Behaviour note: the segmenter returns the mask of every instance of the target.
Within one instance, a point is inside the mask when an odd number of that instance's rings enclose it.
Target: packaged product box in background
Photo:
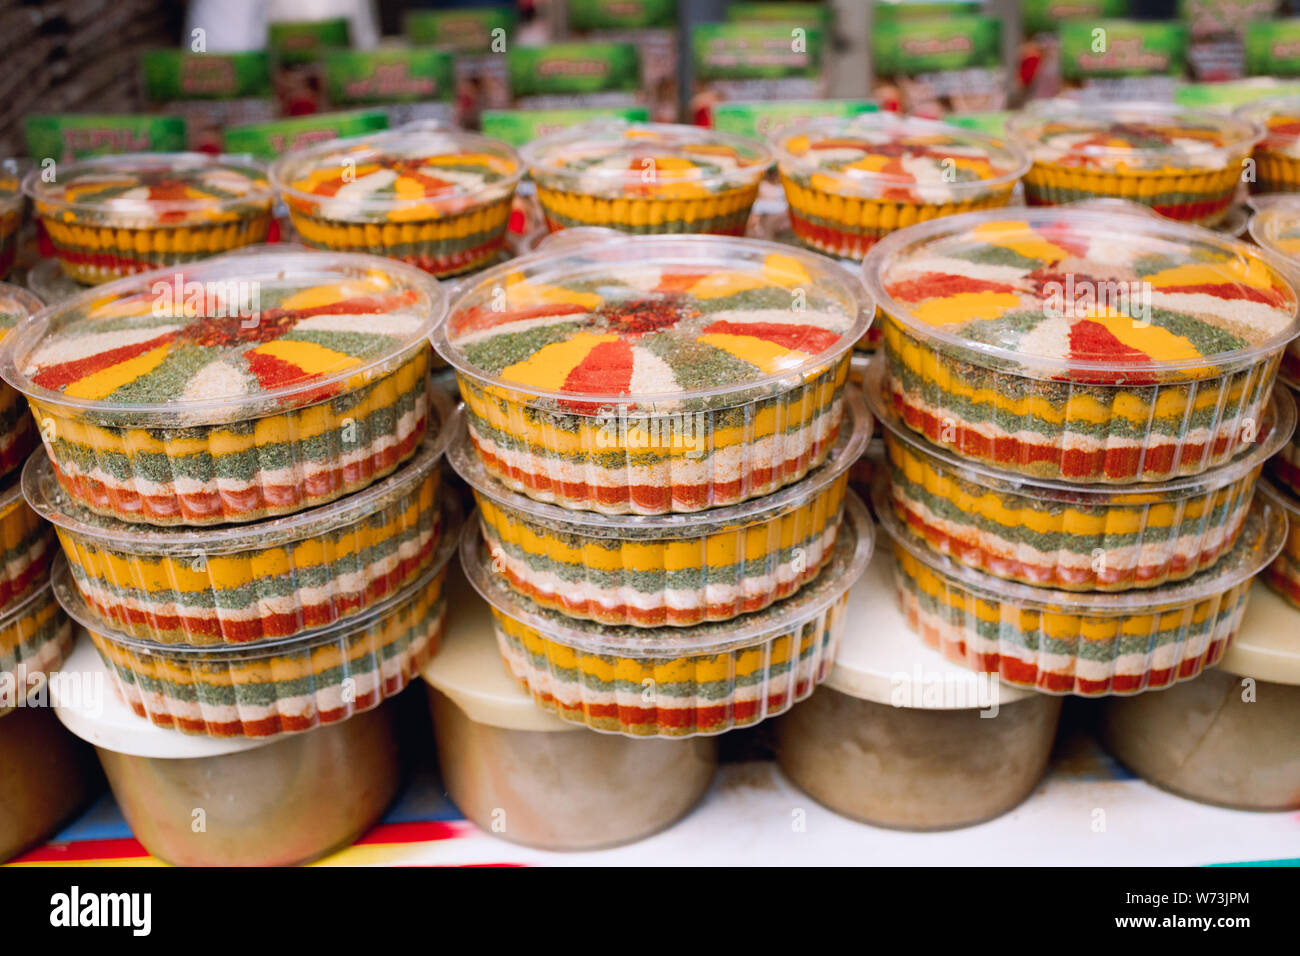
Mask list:
[[[85,114],[37,114],[26,117],[24,128],[28,154],[38,165],[46,158],[61,162],[102,155],[135,152],[172,152],[185,150],[187,141],[185,118],[177,116]]]
[[[950,114],[945,121],[954,125],[973,130],[995,137],[1004,137],[1006,133],[1006,123],[1014,112],[1007,110],[1002,111],[959,113]]]
[[[384,47],[373,50],[333,50],[325,52],[323,60],[327,99],[332,108],[367,107],[381,108],[389,115],[389,125],[394,127],[415,121],[436,121],[451,124],[455,119],[454,54],[431,47]]]
[[[468,129],[478,129],[480,112],[487,109],[503,109],[511,106],[507,54],[514,41],[519,14],[512,5],[463,9],[417,10],[409,12],[404,19],[404,33],[408,41],[417,46],[431,45],[454,54],[455,113],[457,124]]]
[[[696,26],[692,31],[690,41],[694,86],[689,111],[689,119],[698,125],[711,126],[713,108],[726,102],[782,101],[820,99],[826,94],[825,57],[825,35],[820,29],[782,24],[747,24],[726,23]]]
[[[262,51],[234,53],[197,53],[181,50],[154,50],[141,55],[141,64],[145,93],[156,112],[184,117],[189,150],[217,153],[221,151],[223,130],[231,126],[271,120],[275,115],[268,55]]]
[[[1060,94],[1062,80],[1058,29],[1063,22],[1075,20],[1095,20],[1125,17],[1129,11],[1128,0],[1023,0],[1021,8],[1023,40],[1019,53],[1016,79],[1020,101],[1054,97]]]
[[[1212,83],[1181,83],[1175,93],[1174,102],[1181,107],[1230,112],[1243,105],[1262,99],[1300,95],[1300,79],[1290,81],[1270,76],[1266,77],[1252,77],[1241,80]]]
[[[1008,102],[1007,78],[1002,59],[1002,22],[998,18],[972,14],[961,14],[937,18],[911,18],[877,20],[872,31],[873,97],[883,109],[937,119],[952,112],[1002,110]]]
[[[1184,77],[1187,29],[1183,23],[1106,19],[1063,23],[1059,29],[1063,83],[1062,95],[1090,102],[1172,101],[1179,82]]]
[[[515,46],[507,55],[512,108],[545,110],[608,107],[620,108],[644,105],[638,48],[628,43],[562,43],[533,46]]]
[[[345,17],[321,20],[271,22],[268,26],[268,51],[270,55],[273,83],[279,114],[289,116],[303,115],[321,111],[325,104],[323,65],[322,60],[325,50],[351,47],[349,22]]]
[[[1246,75],[1244,33],[1249,24],[1272,21],[1280,6],[1280,0],[1179,0],[1179,12],[1189,31],[1187,62],[1193,78],[1202,81],[1221,81],[1238,79]]]
[[[650,119],[649,109],[645,106],[540,110],[499,110],[485,111],[481,117],[483,134],[503,141],[517,147],[545,135],[597,120],[614,119],[630,122],[643,122]]]
[[[675,122],[678,118],[678,86],[679,60],[676,24],[676,0],[568,0],[568,28],[574,38],[592,42],[630,43],[640,52],[641,85],[646,97],[651,118],[657,122]]]
[[[713,111],[713,128],[721,132],[753,139],[765,140],[790,124],[813,119],[847,117],[879,110],[877,104],[868,100],[797,100],[768,102],[732,102],[719,104]]]
[[[317,114],[233,127],[226,130],[223,138],[224,152],[231,154],[247,154],[256,158],[269,161],[287,152],[329,140],[359,136],[389,128],[389,116],[383,109]]]
[[[1289,18],[1267,22],[1250,24],[1245,28],[1244,39],[1245,64],[1247,73],[1252,76],[1300,77],[1300,19]]]

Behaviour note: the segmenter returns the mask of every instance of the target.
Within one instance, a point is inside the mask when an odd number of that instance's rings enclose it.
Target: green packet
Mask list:
[[[911,19],[930,19],[938,17],[978,15],[984,12],[983,0],[881,0],[875,4],[873,11],[874,25],[879,26]]]
[[[872,34],[874,71],[878,77],[906,76],[976,68],[999,68],[1002,61],[1001,44],[1002,24],[999,18],[974,15],[961,15],[938,19],[908,19],[877,25]]]
[[[453,75],[454,57],[449,51],[427,48],[390,48],[371,50],[328,50],[323,55],[326,89],[332,103],[338,105],[359,105],[377,103],[401,103],[431,100],[449,101],[456,91]]]
[[[262,160],[271,160],[286,152],[324,141],[363,135],[370,132],[388,129],[388,115],[382,110],[356,110],[345,112],[316,114],[267,122],[232,126],[224,132],[223,147],[225,152],[231,154],[248,154]]]
[[[727,23],[775,23],[802,26],[828,31],[832,25],[832,14],[829,6],[797,2],[734,2],[726,4],[725,19]]]
[[[1098,77],[1150,76],[1157,75],[1181,76],[1184,72],[1188,30],[1182,23],[1107,19],[1090,21],[1075,21],[1062,24],[1060,30],[1060,54],[1063,78],[1080,81]]]
[[[724,102],[713,107],[712,116],[713,128],[723,133],[761,140],[792,124],[812,119],[849,117],[879,110],[876,103],[865,100],[793,100],[764,102]]]
[[[1026,37],[1056,33],[1061,22],[1075,20],[1093,20],[1125,17],[1129,11],[1129,0],[1023,0],[1021,7],[1023,32]]]
[[[268,55],[262,51],[235,53],[194,53],[182,50],[162,49],[145,52],[140,58],[146,96],[153,104],[195,100],[223,100],[266,97],[271,94],[271,79]]]
[[[579,32],[673,27],[676,23],[677,0],[573,0],[568,0],[568,21],[570,29]]]
[[[481,115],[481,129],[483,134],[504,141],[512,146],[520,146],[541,136],[594,120],[605,119],[619,119],[631,122],[643,122],[649,120],[649,110],[645,107],[607,108],[594,107],[590,108],[527,110],[485,110]]]
[[[696,81],[798,78],[815,78],[820,75],[826,34],[815,28],[800,28],[803,34],[795,36],[790,26],[779,24],[749,24],[728,23],[697,25],[691,32],[690,45]]]
[[[1006,124],[1008,119],[1015,114],[1010,111],[987,111],[950,114],[944,118],[945,122],[964,128],[996,137],[1002,137],[1006,135]]]
[[[1192,35],[1198,37],[1238,34],[1247,24],[1268,21],[1275,17],[1280,5],[1279,0],[1179,0],[1178,9],[1180,18],[1188,23]]]
[[[1258,76],[1300,76],[1300,17],[1248,24],[1244,34],[1246,73]]]
[[[324,50],[332,48],[346,48],[351,45],[350,28],[346,17],[318,20],[290,21],[271,22],[268,27],[268,49],[277,62],[284,65],[296,65],[315,62]]]
[[[173,152],[186,150],[186,124],[183,118],[175,116],[89,114],[39,114],[26,117],[24,128],[28,153],[36,162],[50,157],[60,162],[102,155],[136,152]]]
[[[435,45],[462,53],[501,53],[507,51],[507,42],[518,24],[518,11],[512,7],[501,6],[466,9],[422,10],[407,12],[403,22],[403,33],[410,42],[420,45]]]
[[[1277,97],[1300,95],[1300,80],[1290,82],[1269,77],[1254,77],[1246,79],[1218,82],[1180,84],[1175,91],[1175,102],[1180,106],[1187,108],[1230,110],[1250,102]]]
[[[640,67],[638,49],[631,43],[571,43],[513,47],[506,56],[512,94],[516,99],[531,96],[592,94],[612,91],[635,92],[640,89]]]

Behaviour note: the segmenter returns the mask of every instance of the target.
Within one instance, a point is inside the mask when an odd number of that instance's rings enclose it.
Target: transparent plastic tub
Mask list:
[[[95,284],[164,267],[190,262],[265,240],[272,221],[273,193],[262,166],[249,160],[196,153],[137,153],[97,157],[59,165],[56,178],[46,182],[44,169],[32,169],[22,183],[67,275],[81,282]]]
[[[0,383],[0,478],[15,471],[37,445],[38,439],[34,423],[21,393],[6,383]],[[0,343],[4,340],[14,328],[31,315],[41,310],[42,302],[26,290],[0,281]]]
[[[25,200],[21,187],[21,179],[26,167],[26,161],[8,158],[0,161],[0,280],[4,280],[12,269],[16,259],[19,233],[23,223]]]
[[[1280,552],[1286,536],[1286,522],[1280,508],[1263,496],[1257,497],[1234,547],[1210,569],[1178,583],[1120,594],[1063,591],[1008,582],[958,564],[937,552],[895,519],[884,483],[877,484],[873,496],[877,518],[894,543],[897,601],[912,628],[929,645],[972,670],[998,674],[1002,681],[1048,693],[1093,697],[1131,694],[1163,688],[1194,677],[1217,663],[1238,627],[1252,581]]]
[[[1056,205],[1097,197],[1123,198],[1149,206],[1165,218],[1213,226],[1226,215],[1243,175],[1243,164],[1263,134],[1262,126],[1248,119],[1157,103],[1093,104],[1053,101],[1015,115],[1007,122],[1007,134],[1022,147],[1034,163],[1023,179],[1028,205]]]
[[[971,463],[923,438],[904,424],[884,394],[885,368],[878,360],[867,374],[866,395],[873,412],[885,429],[889,499],[895,519],[937,551],[964,565],[1005,580],[1072,591],[1122,591],[1159,586],[1184,579],[1211,566],[1234,546],[1246,518],[1264,462],[1290,442],[1296,426],[1296,408],[1287,389],[1278,389],[1263,412],[1254,441],[1229,463],[1194,477],[1120,488],[1023,478]]]
[[[53,305],[85,291],[89,286],[70,277],[64,272],[61,264],[57,259],[49,258],[41,260],[27,272],[27,288],[46,305]]]
[[[1267,464],[1266,472],[1272,481],[1281,489],[1295,496],[1300,496],[1300,437],[1294,434],[1291,440],[1281,447]],[[1286,383],[1280,381],[1275,388],[1274,395],[1285,394],[1295,401],[1300,393]]]
[[[1291,265],[1294,270],[1300,269],[1300,196],[1283,195],[1270,197],[1255,197],[1259,200],[1256,210],[1250,218],[1247,227],[1250,238],[1260,247],[1281,257]],[[1300,387],[1300,343],[1293,341],[1284,353],[1279,375],[1294,387]]]
[[[761,143],[695,126],[601,120],[553,133],[530,142],[522,150],[551,231],[580,226],[601,226],[634,233],[698,233],[741,236],[761,182],[774,161],[771,152]]]
[[[356,138],[331,141],[288,153],[272,164],[270,178],[287,206],[300,239],[313,247],[335,251],[366,252],[401,260],[441,278],[476,270],[496,259],[503,248],[515,190],[525,168],[514,150],[499,140],[441,127],[415,125]]]
[[[764,608],[797,592],[815,577],[832,556],[848,482],[848,470],[865,448],[873,424],[859,395],[851,389],[846,400],[849,415],[828,461],[801,481],[764,498],[692,515],[616,516],[577,513],[514,493],[493,478],[475,455],[462,421],[447,456],[453,468],[473,488],[486,547],[494,566],[512,589],[547,609],[612,626],[678,627],[726,620]]]
[[[60,608],[52,591],[50,580],[47,576],[21,600],[11,605],[0,617],[0,714],[17,703],[18,697],[36,689],[52,670],[57,669],[72,646],[74,635],[71,623]]]
[[[1300,609],[1300,498],[1292,492],[1267,481],[1262,481],[1260,487],[1260,494],[1285,516],[1287,523],[1287,534],[1285,544],[1276,558],[1263,573],[1263,580],[1272,590],[1296,607]]]
[[[202,525],[259,520],[327,503],[384,477],[415,453],[425,434],[429,413],[427,332],[445,311],[445,294],[425,273],[400,263],[370,256],[268,251],[261,255],[222,256],[175,271],[161,270],[100,287],[52,306],[6,338],[0,351],[0,377],[27,396],[60,484],[74,502],[98,513],[132,523]]]
[[[537,253],[504,265],[459,286],[450,315],[431,335],[435,348],[456,370],[473,444],[490,473],[515,491],[565,507],[611,514],[688,512],[737,503],[796,482],[826,459],[839,433],[852,344],[864,333],[873,313],[857,282],[824,257],[771,243],[721,237],[628,236]]]
[[[974,462],[1027,476],[1085,483],[1150,482],[1195,475],[1232,460],[1255,435],[1286,346],[1300,331],[1287,265],[1267,251],[1184,224],[1131,217],[1119,231],[1112,215],[1062,208],[979,213],[943,218],[893,235],[877,245],[864,263],[865,280],[880,309],[891,401],[910,429]]]
[[[56,561],[52,579],[57,599],[71,617],[89,631],[92,642],[109,669],[113,687],[138,716],[183,733],[219,737],[260,737],[305,731],[351,718],[400,693],[437,649],[447,607],[443,590],[447,562],[454,551],[460,522],[453,505],[444,504],[444,530],[435,556],[419,579],[360,614],[283,639],[242,646],[167,645],[142,640],[104,627],[82,599],[63,558]]]
[[[1300,192],[1300,96],[1267,98],[1243,105],[1235,114],[1246,121],[1255,123],[1262,127],[1263,135],[1255,147],[1253,155],[1255,166],[1254,191],[1261,193],[1289,193]]]
[[[47,582],[50,564],[56,552],[56,541],[53,529],[33,511],[23,497],[21,483],[15,476],[0,484],[0,552],[3,556],[0,566],[0,616],[5,613]]]
[[[895,230],[938,217],[1008,204],[1015,186],[1030,166],[1022,151],[1012,143],[971,130],[929,120],[881,112],[842,118],[815,119],[785,127],[773,141],[794,235],[807,246],[827,254],[860,260],[876,241]]]
[[[149,528],[102,517],[71,502],[58,484],[47,455],[38,451],[24,468],[24,491],[41,517],[56,526],[72,578],[89,612],[102,626],[142,640],[166,644],[246,644],[289,637],[362,613],[422,577],[437,553],[441,532],[440,466],[449,431],[440,428],[393,474],[362,491],[314,509],[266,521],[201,529]],[[451,404],[443,397],[434,424],[445,423]]]
[[[686,737],[716,734],[758,722],[782,712],[811,693],[829,672],[845,622],[844,609],[848,592],[867,564],[873,545],[873,529],[862,503],[850,495],[832,559],[817,578],[794,596],[767,609],[729,621],[684,628],[617,628],[565,617],[516,594],[492,568],[492,560],[473,518],[461,541],[461,563],[472,586],[492,605],[497,644],[508,669],[529,691],[536,703],[561,718],[600,731],[639,737]]]

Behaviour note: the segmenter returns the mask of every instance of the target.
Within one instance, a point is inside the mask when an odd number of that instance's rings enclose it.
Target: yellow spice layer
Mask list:
[[[681,185],[676,188],[672,197],[643,198],[631,197],[611,198],[538,186],[538,198],[553,230],[578,226],[600,226],[632,232],[662,233],[669,232],[728,234],[739,235],[743,233],[746,220],[758,193],[758,184],[713,192],[701,187],[688,194]]]

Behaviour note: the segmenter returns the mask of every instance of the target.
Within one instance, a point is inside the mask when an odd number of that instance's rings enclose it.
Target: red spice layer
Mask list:
[[[0,581],[0,609],[26,595],[37,581],[45,581],[55,545],[50,543],[39,560],[31,562],[16,576]]]
[[[744,236],[745,224],[743,220],[739,225],[725,228],[710,228],[708,232],[712,235]],[[561,231],[567,227],[564,223],[553,219],[548,215],[544,217],[548,232],[553,233]],[[616,223],[611,222],[607,223],[590,223],[590,225],[621,230],[621,226]],[[665,223],[659,227],[661,231],[669,223]],[[583,225],[575,223],[569,225]]]
[[[744,485],[739,477],[730,481],[696,485],[674,484],[669,487],[641,485],[599,486],[583,482],[555,482],[546,475],[527,471],[507,464],[481,445],[471,429],[471,437],[478,453],[489,471],[504,474],[538,495],[552,495],[560,501],[592,501],[605,506],[637,506],[648,511],[665,512],[675,506],[688,510],[698,510],[744,499]],[[750,487],[764,487],[775,481],[784,484],[800,476],[837,441],[839,427],[835,426],[828,438],[816,442],[802,455],[786,462],[776,469],[768,467],[754,469],[748,473]]]
[[[1296,606],[1300,606],[1300,581],[1279,567],[1279,562],[1286,559],[1285,558],[1277,560],[1264,571],[1264,580],[1273,590]]]
[[[169,261],[177,258],[194,259],[217,253],[197,252],[163,252],[156,260],[138,259],[113,250],[91,253],[72,247],[61,245],[56,242],[53,247],[59,259],[83,269],[88,267],[125,276],[147,272],[167,265]],[[252,244],[258,240],[249,232],[246,242],[228,247],[232,250],[246,244]]]
[[[1222,213],[1228,209],[1234,194],[1230,191],[1210,198],[1194,202],[1165,205],[1161,204],[1150,206],[1154,211],[1166,218],[1181,221],[1201,221]],[[1046,194],[1036,191],[1026,183],[1025,193],[1028,206],[1051,206],[1059,203],[1047,197],[1055,194],[1049,189]],[[1097,198],[1106,198],[1101,194],[1096,194]]]
[[[843,256],[860,257],[882,237],[829,227],[812,222],[804,218],[791,208],[789,212],[792,232],[799,238],[818,248],[828,248]]]
[[[412,254],[396,257],[427,272],[437,275],[448,275],[468,271],[494,260],[504,246],[506,235],[504,230],[494,238],[480,245],[449,254]]]
[[[308,503],[317,504],[347,489],[354,489],[383,477],[414,452],[424,435],[426,419],[421,417],[412,432],[397,443],[359,460],[317,471],[299,485],[253,485],[241,492],[220,489],[208,492],[176,492],[170,495],[142,495],[132,489],[109,486],[86,476],[66,474],[56,460],[52,462],[60,485],[76,500],[97,511],[106,512],[130,522],[144,516],[157,520],[183,523],[187,521],[210,522],[219,517],[229,520],[250,520],[267,515],[287,513]]]
[[[24,411],[20,416],[14,428],[6,434],[0,435],[0,475],[5,475],[21,466],[35,447],[37,439],[31,416]]]

